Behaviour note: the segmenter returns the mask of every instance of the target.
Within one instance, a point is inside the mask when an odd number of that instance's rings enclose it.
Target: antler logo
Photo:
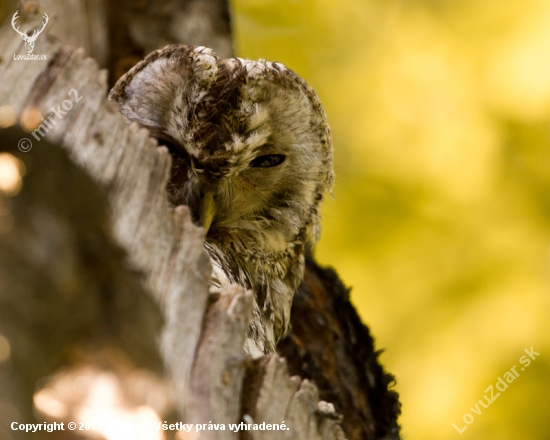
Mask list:
[[[26,30],[23,32],[19,31],[19,27],[16,28],[16,21],[18,17],[18,11],[16,11],[12,19],[11,23],[14,30],[19,33],[25,42],[25,47],[28,54],[32,54],[34,48],[35,42],[37,38],[47,25],[49,18],[45,12],[44,15],[45,20],[43,23],[42,29],[38,30],[34,30],[32,35],[28,35]]]

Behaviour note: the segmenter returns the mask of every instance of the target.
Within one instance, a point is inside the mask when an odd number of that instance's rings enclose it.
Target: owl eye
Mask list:
[[[284,162],[286,156],[279,154],[271,154],[267,155],[263,155],[256,158],[250,162],[249,166],[252,167],[264,167],[264,168],[277,166]]]

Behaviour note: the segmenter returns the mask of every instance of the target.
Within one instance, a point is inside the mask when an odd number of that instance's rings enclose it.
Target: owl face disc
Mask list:
[[[174,170],[169,189],[171,203],[188,205],[196,221],[206,229],[211,256],[229,267],[227,276],[256,291],[262,319],[278,322],[276,340],[287,330],[289,309],[291,299],[303,275],[303,255],[305,247],[316,243],[320,232],[320,204],[326,190],[330,190],[333,180],[331,138],[324,111],[315,92],[295,73],[279,63],[234,58],[221,60],[209,49],[202,47],[172,45],[150,54],[121,78],[111,92],[109,98],[118,103],[124,116],[146,128],[161,142],[169,146],[174,158]]]

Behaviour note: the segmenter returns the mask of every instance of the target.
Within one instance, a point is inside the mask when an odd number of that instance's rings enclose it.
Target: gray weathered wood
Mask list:
[[[209,298],[208,285],[210,269],[208,258],[202,247],[204,232],[193,224],[185,207],[171,208],[164,191],[169,177],[171,159],[166,149],[158,147],[145,130],[127,124],[114,106],[106,101],[106,73],[100,70],[92,59],[85,57],[83,51],[62,46],[48,31],[36,42],[35,53],[46,53],[49,61],[15,61],[12,53],[23,53],[23,42],[9,25],[0,28],[0,77],[0,106],[11,105],[23,126],[29,125],[28,114],[38,111],[42,117],[55,122],[51,130],[42,129],[47,140],[62,144],[76,164],[81,165],[108,194],[110,230],[117,242],[127,253],[126,265],[141,275],[143,288],[155,298],[163,312],[165,324],[161,337],[161,352],[170,375],[181,421],[189,423],[210,422],[239,424],[242,415],[257,422],[281,423],[285,419],[290,430],[285,432],[256,431],[253,438],[343,438],[342,432],[335,417],[318,409],[318,395],[312,383],[289,377],[285,363],[276,354],[265,360],[266,364],[247,365],[242,348],[252,303],[250,296],[237,287],[225,291],[217,298]],[[205,433],[204,438],[245,438],[246,433],[232,434],[227,431]],[[71,100],[72,107],[60,118],[51,111]],[[248,386],[244,377],[247,370],[255,378],[256,391]],[[41,148],[45,143],[29,133],[34,149]],[[245,416],[241,401],[247,402],[251,415]]]
[[[17,151],[18,141],[26,134],[20,130],[0,131],[2,151],[16,157],[26,170],[21,192],[15,196],[0,192],[1,221],[12,220],[0,233],[0,334],[7,339],[11,349],[10,357],[0,365],[0,430],[14,422],[32,423],[32,398],[40,379],[51,374],[58,368],[83,361],[82,352],[88,352],[87,357],[110,362],[114,359],[108,353],[116,353],[116,358],[139,368],[146,368],[164,374],[156,340],[162,324],[161,312],[153,299],[124,263],[125,254],[115,243],[108,230],[107,203],[98,187],[86,173],[69,160],[61,148],[45,140],[30,155]],[[27,438],[27,434],[16,431],[10,434],[15,438]]]

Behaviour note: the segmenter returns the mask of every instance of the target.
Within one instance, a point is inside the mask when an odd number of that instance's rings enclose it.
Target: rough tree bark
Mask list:
[[[21,192],[16,196],[0,191],[1,230],[0,239],[0,332],[10,343],[11,351],[8,361],[0,365],[0,429],[6,430],[0,438],[28,438],[25,434],[7,429],[11,422],[31,422],[33,418],[31,404],[37,381],[62,366],[72,363],[77,346],[88,352],[103,352],[102,357],[109,359],[108,351],[116,352],[119,358],[123,356],[138,366],[162,374],[163,368],[157,345],[157,336],[161,330],[162,316],[157,305],[133,273],[125,265],[125,255],[109,233],[106,197],[86,173],[69,160],[64,151],[45,140],[30,154],[21,153],[17,148],[19,140],[29,134],[14,128],[1,131],[1,151],[19,159],[26,171]]]
[[[169,378],[180,421],[191,423],[285,422],[291,431],[203,432],[201,439],[249,438],[328,439],[334,438],[367,439],[398,438],[397,416],[400,411],[396,393],[387,389],[392,379],[379,365],[371,336],[349,302],[348,292],[333,271],[321,268],[309,257],[305,279],[294,301],[291,334],[279,345],[279,353],[251,362],[242,349],[252,302],[251,296],[236,286],[215,298],[208,295],[209,260],[202,248],[203,232],[193,224],[185,207],[170,208],[164,191],[170,176],[171,159],[166,148],[160,148],[144,129],[127,125],[115,107],[106,102],[108,75],[81,51],[64,46],[66,42],[85,46],[111,73],[112,81],[146,53],[169,42],[196,43],[211,46],[223,56],[230,56],[231,48],[227,4],[222,1],[99,1],[92,8],[87,1],[69,0],[65,10],[52,1],[32,2],[23,28],[39,24],[42,12],[48,12],[53,23],[36,42],[35,54],[47,53],[48,61],[14,61],[13,54],[24,54],[23,42],[6,21],[0,29],[0,121],[12,119],[32,131],[48,114],[55,123],[37,139],[27,132],[26,137],[34,143],[32,151],[17,154],[28,170],[19,196],[2,198],[15,226],[0,236],[0,334],[7,336],[13,352],[9,361],[0,365],[0,387],[5,407],[16,408],[27,423],[32,413],[30,397],[38,379],[70,360],[75,347],[107,347],[122,353],[139,368],[148,368]],[[15,151],[18,134],[2,133],[2,149]],[[66,26],[69,12],[73,21],[87,24],[85,34]],[[71,101],[71,108],[60,116],[51,112],[67,100]],[[51,144],[61,144],[71,158],[70,162]],[[42,258],[28,258],[36,249],[42,249]],[[160,314],[165,320],[161,331],[156,331]],[[99,188],[106,193],[107,209],[101,199]],[[154,343],[160,334],[160,344],[157,351]],[[111,43],[104,37],[110,28]],[[159,358],[168,370],[164,375]]]

